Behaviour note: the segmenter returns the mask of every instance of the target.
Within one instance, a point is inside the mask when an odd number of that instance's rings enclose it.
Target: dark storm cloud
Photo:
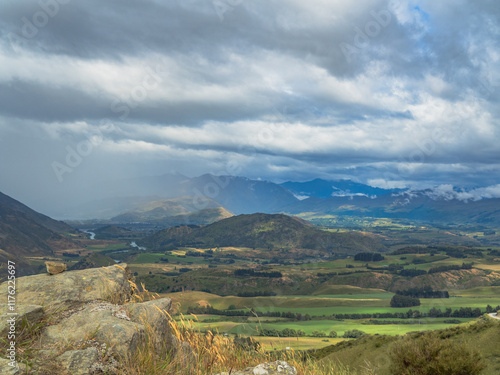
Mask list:
[[[492,0],[447,2],[400,0],[360,0],[355,3],[329,0],[217,1],[207,0],[163,1],[111,0],[103,1],[49,0],[0,3],[0,136],[6,147],[1,152],[0,174],[12,176],[19,162],[29,177],[30,159],[35,178],[49,191],[65,191],[86,181],[91,185],[107,176],[106,169],[123,175],[160,174],[171,169],[182,173],[225,172],[227,163],[238,163],[240,174],[277,180],[346,177],[376,184],[424,186],[434,184],[497,185],[492,175],[498,172],[498,159],[500,80],[500,3]],[[52,171],[53,162],[64,164],[68,153],[97,134],[101,140],[60,183]],[[15,191],[16,182],[9,182],[9,191]],[[36,135],[27,140],[25,131]]]

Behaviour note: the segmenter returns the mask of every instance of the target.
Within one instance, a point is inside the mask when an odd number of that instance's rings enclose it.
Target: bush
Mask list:
[[[391,362],[391,373],[396,375],[463,375],[461,374],[474,375],[479,374],[485,367],[477,350],[471,349],[464,344],[458,344],[448,340],[445,341],[427,334],[417,339],[408,336],[395,343],[390,354]]]
[[[343,337],[346,338],[359,338],[365,335],[366,335],[366,333],[362,331],[355,329],[351,330],[349,330],[344,332]]]

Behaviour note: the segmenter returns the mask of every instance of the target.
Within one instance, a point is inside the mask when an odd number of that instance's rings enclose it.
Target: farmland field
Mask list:
[[[500,284],[496,251],[491,248],[471,248],[459,246],[430,247],[424,251],[424,244],[405,250],[404,246],[394,247],[395,253],[383,254],[383,260],[369,262],[355,260],[353,256],[314,258],[306,253],[297,261],[297,252],[290,251],[231,247],[219,248],[206,248],[186,247],[162,253],[140,253],[129,260],[129,267],[155,291],[161,286],[160,296],[172,298],[176,312],[191,320],[194,328],[202,331],[211,330],[222,334],[251,336],[268,348],[317,348],[347,339],[342,335],[356,329],[368,335],[401,335],[409,332],[441,329],[471,321],[489,309],[493,311],[500,303]],[[450,298],[419,298],[420,306],[391,307],[391,300],[397,291],[407,288],[429,287],[435,290],[448,291]],[[373,225],[401,233],[415,232],[424,241],[433,241],[438,237],[451,235],[436,230],[374,220]],[[399,275],[402,269],[414,272],[418,277]],[[295,337],[283,337],[282,331],[302,334]],[[250,277],[239,277],[237,271],[248,270]],[[427,317],[437,311],[448,315]],[[333,330],[337,337],[329,337]],[[385,314],[393,318],[388,318],[379,314]],[[273,271],[277,277],[271,277]]]

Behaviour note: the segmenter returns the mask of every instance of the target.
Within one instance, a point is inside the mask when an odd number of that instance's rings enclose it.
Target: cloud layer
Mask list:
[[[52,205],[56,197],[77,195],[100,180],[176,171],[191,176],[203,173],[237,174],[277,181],[316,178],[349,178],[382,186],[426,187],[434,185],[493,186],[475,192],[484,198],[497,188],[500,163],[498,156],[500,80],[500,3],[488,0],[447,2],[402,0],[345,2],[320,0],[306,2],[295,0],[214,1],[190,0],[162,2],[158,1],[115,0],[78,2],[74,0],[29,1],[0,3],[0,166],[1,190],[42,208],[39,197]],[[69,150],[75,150],[82,160],[67,164]]]

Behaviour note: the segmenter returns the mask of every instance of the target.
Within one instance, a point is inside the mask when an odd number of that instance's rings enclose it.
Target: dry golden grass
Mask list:
[[[216,333],[208,332],[201,332],[195,329],[194,322],[198,318],[192,315],[192,319],[186,319],[181,313],[181,319],[173,320],[168,311],[162,311],[169,320],[170,329],[177,342],[177,347],[173,348],[162,347],[158,350],[155,329],[145,322],[146,332],[136,356],[125,359],[122,375],[178,374],[183,375],[207,375],[252,367],[265,362],[273,362],[278,359],[286,361],[297,369],[298,375],[314,374],[321,375],[348,375],[352,373],[340,365],[324,364],[307,359],[299,352],[292,350],[277,352],[267,352],[262,349],[246,349],[237,344],[233,339]],[[133,282],[134,298],[136,302],[157,298],[159,296],[148,292],[143,285],[142,292]],[[366,374],[372,373],[368,369]]]

